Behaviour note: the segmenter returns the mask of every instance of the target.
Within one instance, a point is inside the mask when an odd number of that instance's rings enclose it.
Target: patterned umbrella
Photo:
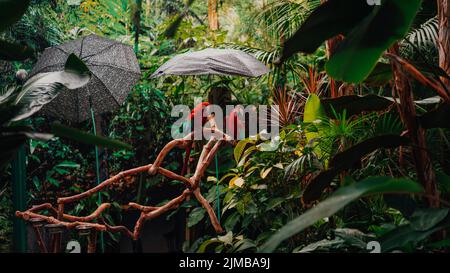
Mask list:
[[[73,53],[83,60],[92,73],[92,78],[90,82],[82,88],[73,90],[66,90],[59,95],[50,103],[43,107],[41,114],[63,118],[75,122],[81,122],[91,117],[91,109],[98,114],[111,111],[115,109],[122,104],[133,87],[139,79],[141,74],[138,62],[132,47],[125,45],[121,43],[94,35],[90,35],[45,50],[30,73],[30,77],[43,72],[49,72],[62,70],[69,55]]]
[[[266,66],[254,57],[242,51],[231,49],[219,49],[210,48],[200,51],[181,54],[174,57],[165,63],[152,74],[151,78],[154,78],[166,75],[220,75],[235,76],[258,77],[267,73],[270,71]]]

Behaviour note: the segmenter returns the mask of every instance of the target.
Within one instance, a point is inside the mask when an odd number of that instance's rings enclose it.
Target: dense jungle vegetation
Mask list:
[[[450,157],[450,49],[450,0],[382,0],[380,6],[372,5],[366,0],[106,0],[30,0],[24,9],[15,6],[16,17],[3,8],[10,0],[2,0],[0,35],[0,253],[13,251],[13,222],[14,216],[11,161],[19,146],[25,145],[26,169],[27,207],[47,202],[55,204],[56,198],[80,193],[96,185],[95,152],[92,145],[54,133],[54,123],[58,122],[84,132],[92,131],[92,122],[73,123],[32,113],[19,123],[13,120],[19,114],[24,114],[20,97],[13,95],[23,89],[19,74],[31,70],[44,49],[91,34],[96,34],[133,46],[142,72],[141,78],[120,108],[99,118],[98,133],[128,145],[102,148],[100,152],[102,175],[107,178],[126,170],[153,162],[160,151],[171,139],[171,128],[176,118],[171,115],[172,106],[183,104],[193,108],[196,96],[207,100],[210,88],[219,87],[231,90],[233,105],[279,105],[280,136],[267,142],[258,138],[247,138],[220,150],[216,169],[212,163],[201,185],[201,189],[212,208],[221,210],[218,218],[225,232],[219,235],[215,233],[205,209],[193,198],[161,216],[164,221],[173,221],[180,235],[168,249],[172,251],[201,252],[370,252],[367,242],[380,242],[382,252],[447,252],[450,248]],[[207,48],[231,48],[250,53],[272,70],[269,74],[256,78],[206,76],[192,77],[169,76],[151,80],[150,75],[164,63],[177,54]],[[151,205],[163,204],[184,190],[183,183],[160,176],[135,175],[124,178],[102,194],[102,198],[113,205],[102,216],[111,224],[121,224],[129,202]],[[89,198],[66,210],[72,215],[90,215],[98,206],[97,198]],[[178,173],[183,165],[184,149],[173,149],[165,160],[165,168]],[[119,252],[121,234],[104,232],[105,252]],[[191,155],[194,164],[200,156],[201,148],[195,147]],[[44,138],[35,132],[55,134]]]

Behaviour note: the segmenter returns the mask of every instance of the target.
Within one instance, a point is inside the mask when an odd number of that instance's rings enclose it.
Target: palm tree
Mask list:
[[[218,10],[218,0],[208,0],[208,15],[209,29],[212,31],[218,30],[219,29]]]

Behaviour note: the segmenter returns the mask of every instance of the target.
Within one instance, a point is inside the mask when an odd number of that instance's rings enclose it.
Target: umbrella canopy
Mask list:
[[[90,117],[90,108],[92,107],[96,113],[102,113],[114,110],[124,102],[128,94],[140,78],[140,68],[132,47],[121,43],[94,35],[90,35],[79,39],[71,41],[55,47],[47,48],[40,57],[36,65],[30,73],[30,77],[43,72],[49,72],[62,70],[69,55],[73,53],[83,60],[92,73],[92,77],[90,82],[82,88],[73,90],[66,90],[59,95],[50,103],[44,106],[40,113],[48,115],[59,117],[76,122],[82,122]]]
[[[271,71],[266,66],[254,57],[244,52],[232,49],[215,49],[211,48],[195,52],[190,52],[178,55],[168,61],[159,68],[152,74],[151,78],[154,78],[166,75],[208,75],[213,74],[218,75],[258,77]]]

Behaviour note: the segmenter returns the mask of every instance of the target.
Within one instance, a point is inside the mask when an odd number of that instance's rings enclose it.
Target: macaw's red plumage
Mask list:
[[[241,113],[242,114],[242,110],[240,109],[236,108],[226,117],[227,133],[231,134],[234,139],[241,139],[244,137],[245,133],[245,125],[242,119],[242,115],[241,116],[240,118],[239,114]]]
[[[194,107],[194,108],[191,112],[186,121],[185,121],[183,126],[186,126],[186,128],[191,128],[187,130],[194,131],[194,118],[200,118],[202,121],[202,126],[206,124],[208,122],[208,118],[203,112],[210,104],[207,102],[203,102]],[[183,177],[186,173],[190,155],[192,147],[190,146],[185,148],[185,153],[186,151],[182,169],[181,174]]]
[[[194,107],[194,108],[191,112],[188,120],[192,120],[191,121],[196,117],[200,117],[202,120],[202,125],[204,125],[208,120],[209,119],[205,116],[207,115],[203,115],[203,111],[207,108],[206,107],[210,105],[208,102],[203,102]],[[198,115],[200,116],[197,116]]]

